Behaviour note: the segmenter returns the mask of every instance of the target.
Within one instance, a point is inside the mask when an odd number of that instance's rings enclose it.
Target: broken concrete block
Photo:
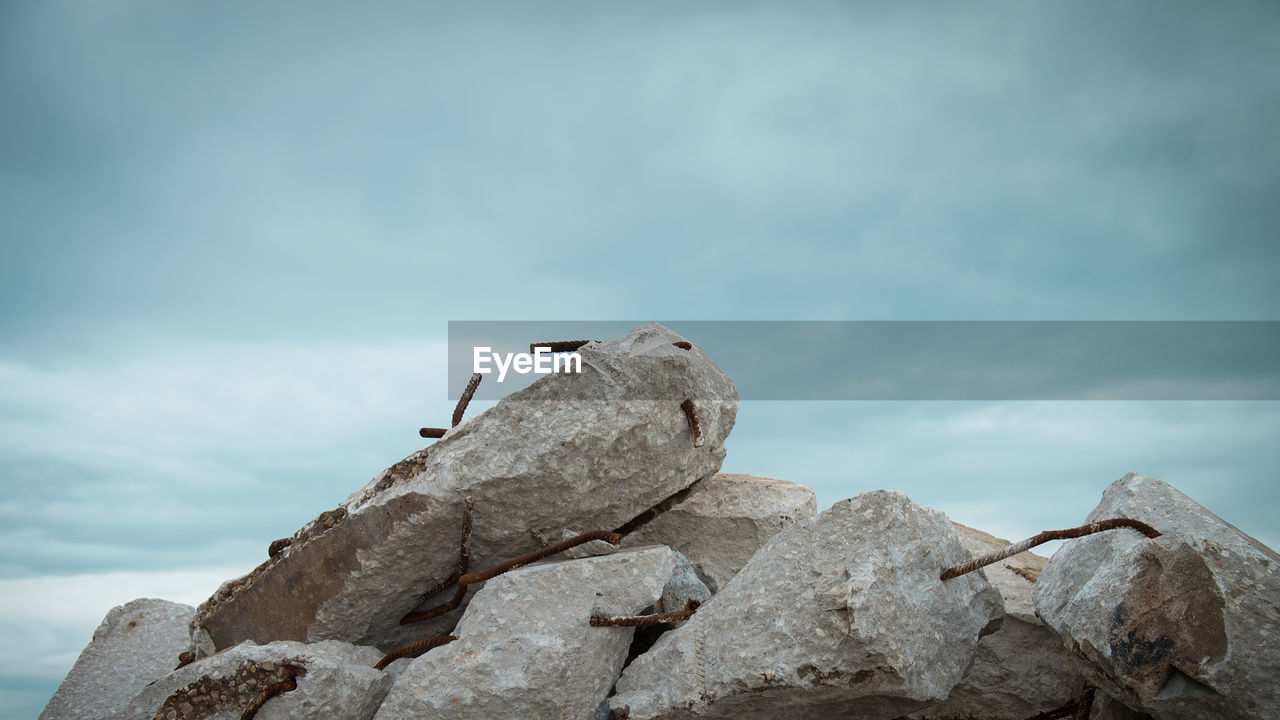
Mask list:
[[[632,720],[687,717],[821,719],[833,717],[893,718],[945,699],[969,665],[981,635],[997,627],[1003,612],[999,594],[980,573],[941,582],[941,569],[970,559],[943,513],[915,505],[903,494],[881,490],[842,501],[813,519],[796,521],[771,539],[726,586],[680,627],[667,633],[625,670],[609,703],[616,712],[628,707]]]
[[[503,718],[590,719],[609,691],[626,658],[635,628],[589,626],[591,615],[632,616],[658,602],[679,563],[678,555],[666,547],[652,546],[595,557],[527,566],[491,580],[475,595],[455,633],[460,639],[418,657],[402,674],[376,716],[380,720],[447,718],[453,720]]]
[[[475,498],[470,569],[482,569],[539,548],[533,534],[555,539],[566,528],[629,531],[628,523],[699,479],[715,474],[725,454],[724,443],[736,416],[737,394],[731,381],[698,346],[675,347],[682,338],[659,325],[648,322],[622,338],[582,346],[582,373],[547,375],[448,432],[439,442],[385,471],[335,510],[323,514],[293,536],[292,543],[250,574],[227,583],[198,609],[195,624],[201,647],[225,648],[242,641],[339,639],[389,650],[421,636],[446,632],[457,622],[461,609],[428,622],[401,627],[400,618],[448,599],[449,595],[424,601],[423,592],[451,576],[458,561],[464,496]],[[699,447],[681,404],[692,398],[703,442]]]
[[[1087,521],[1125,516],[1146,522],[1164,534],[1152,540],[1132,531],[1116,530],[1067,541],[1049,560],[1036,586],[1035,602],[1038,613],[1080,661],[1086,679],[1130,708],[1166,720],[1201,718],[1280,718],[1280,644],[1277,640],[1280,622],[1280,556],[1165,483],[1142,475],[1130,473],[1109,487]]]
[[[1019,720],[1061,707],[1077,697],[1083,682],[1061,640],[1034,614],[1033,589],[1047,558],[1024,552],[982,569],[990,581],[1002,594],[1006,617],[999,630],[981,638],[972,665],[945,702],[912,714],[913,720],[966,720],[977,717],[989,720]],[[955,527],[966,550],[975,558],[1002,549],[1012,543],[957,523]]]
[[[382,657],[377,649],[330,641],[308,644],[283,641],[260,646],[247,643],[188,665],[145,687],[113,720],[231,720],[240,718],[244,709],[263,689],[292,677],[296,686],[265,701],[254,720],[365,720],[371,718],[392,684],[392,678],[372,666]]]
[[[628,536],[623,545],[665,544],[689,557],[699,575],[713,592],[724,586],[766,542],[794,520],[813,518],[816,514],[816,500],[812,488],[805,485],[749,475],[719,473],[695,485],[688,496]]]
[[[711,597],[711,592],[698,576],[689,560],[681,553],[673,551],[676,557],[676,565],[658,601],[653,608],[653,612],[660,613],[683,610],[692,602],[695,607],[704,603]]]
[[[109,611],[70,671],[41,714],[40,720],[76,720],[105,717],[122,708],[149,682],[166,674],[178,663],[178,655],[187,649],[190,641],[190,623],[195,608],[165,600],[144,598],[135,600]]]

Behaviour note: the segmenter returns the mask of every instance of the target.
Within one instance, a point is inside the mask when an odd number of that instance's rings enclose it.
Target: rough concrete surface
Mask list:
[[[1039,579],[1035,595],[1036,610],[1079,660],[1087,679],[1127,706],[1165,720],[1201,718],[1280,718],[1280,613],[1280,556],[1167,484],[1133,472],[1108,487],[1088,522],[1122,516],[1142,520],[1165,534],[1153,540],[1128,530],[1115,530],[1069,541],[1051,557]]]
[[[448,577],[457,563],[464,496],[476,499],[471,549],[473,571],[539,548],[531,532],[555,539],[566,529],[615,530],[719,468],[738,404],[733,383],[698,346],[676,347],[681,338],[658,324],[646,323],[624,337],[581,347],[582,374],[549,374],[453,429],[434,445],[387,470],[335,510],[324,514],[295,534],[291,545],[248,575],[227,583],[197,610],[198,637],[204,649],[227,647],[241,641],[338,639],[390,649],[422,635],[445,632],[457,622],[461,609],[423,625],[400,626],[398,621],[409,612],[436,604],[449,596],[423,601],[423,592]],[[681,403],[693,399],[705,444],[697,448]]]

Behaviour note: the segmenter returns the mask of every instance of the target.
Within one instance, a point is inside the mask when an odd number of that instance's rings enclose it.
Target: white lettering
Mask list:
[[[579,353],[551,353],[549,347],[541,346],[533,348],[534,353],[500,353],[487,346],[473,347],[473,372],[483,374],[491,374],[496,366],[498,377],[497,382],[503,382],[508,371],[513,370],[519,374],[581,373],[582,361]]]
[[[564,372],[581,373],[581,357],[578,353],[574,352],[556,357],[553,366],[552,372]],[[571,361],[575,364],[575,368],[571,370],[570,365]],[[562,364],[563,370],[559,369]]]
[[[534,348],[534,371],[539,374],[548,374],[554,372],[554,356],[549,354],[550,348],[545,346],[538,346]]]
[[[494,353],[494,357],[495,363],[499,371],[498,383],[503,381],[507,372],[515,356],[514,352],[506,354],[506,361],[504,364],[502,355]]]

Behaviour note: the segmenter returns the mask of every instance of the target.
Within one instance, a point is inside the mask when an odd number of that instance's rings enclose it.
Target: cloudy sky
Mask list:
[[[34,718],[109,607],[142,595],[198,603],[222,581],[262,561],[266,548],[421,444],[415,428],[448,418],[445,353],[448,320],[1280,320],[1280,43],[1280,5],[1264,2],[854,4],[850,3],[447,3],[169,2],[17,0],[0,4],[0,475],[0,716]],[[1010,538],[1080,522],[1107,484],[1131,469],[1164,478],[1273,547],[1279,544],[1280,411],[1274,402],[745,402],[724,468],[813,484],[823,506],[866,489],[893,487],[962,521]]]

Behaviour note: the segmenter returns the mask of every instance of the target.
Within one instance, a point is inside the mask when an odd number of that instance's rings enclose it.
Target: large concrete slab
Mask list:
[[[425,624],[400,626],[399,619],[421,606],[422,593],[449,576],[457,563],[464,496],[475,498],[474,529],[471,539],[472,569],[479,569],[538,548],[533,533],[558,539],[566,530],[615,530],[698,480],[715,474],[725,454],[724,443],[736,416],[737,394],[731,381],[700,348],[674,346],[684,339],[659,325],[648,322],[623,337],[582,347],[582,373],[547,375],[447,433],[439,442],[387,470],[333,511],[323,514],[293,535],[291,545],[246,576],[227,583],[197,610],[196,624],[204,653],[243,641],[336,639],[389,649],[426,634],[445,632],[457,622],[461,609]],[[696,444],[681,404],[690,398],[696,407],[704,442]]]

